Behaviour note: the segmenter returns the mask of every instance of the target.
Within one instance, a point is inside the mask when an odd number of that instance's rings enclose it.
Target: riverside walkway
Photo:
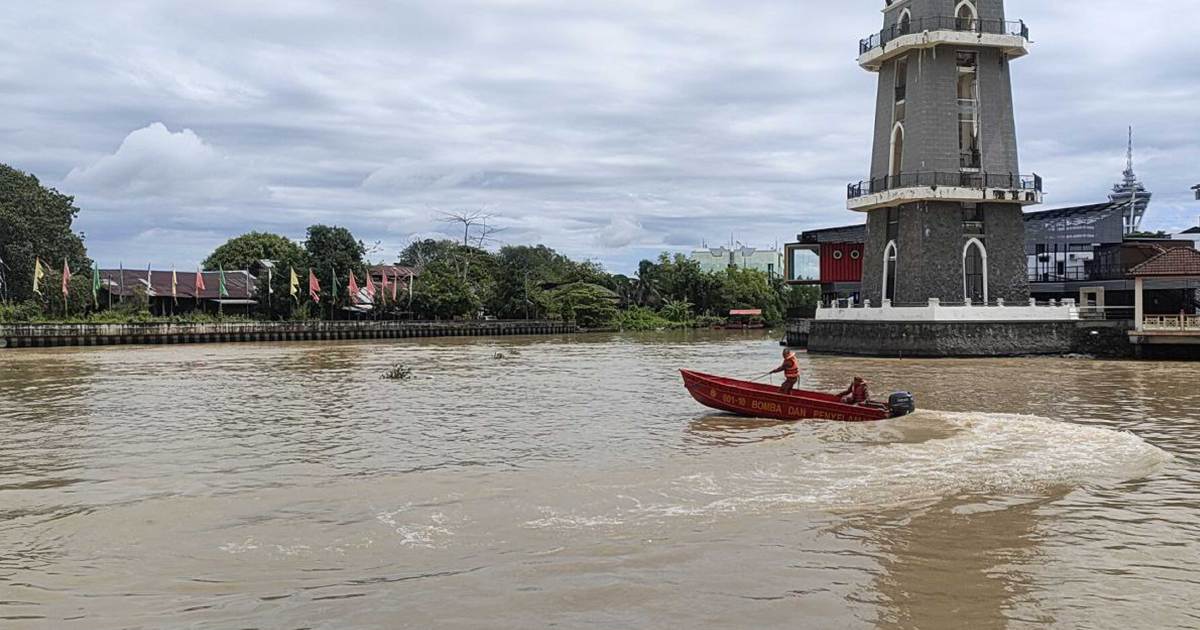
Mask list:
[[[246,322],[207,324],[149,323],[127,324],[0,324],[0,348],[14,348],[148,344],[171,344],[379,339],[480,336],[485,337],[528,335],[554,335],[575,333],[579,330],[574,323],[557,321],[514,321],[416,322],[388,321],[372,322],[330,321],[311,321],[307,322]]]

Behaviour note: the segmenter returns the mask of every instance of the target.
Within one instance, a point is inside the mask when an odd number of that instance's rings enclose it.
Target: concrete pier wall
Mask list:
[[[345,322],[314,321],[310,322],[248,322],[213,324],[32,324],[0,325],[0,348],[13,348],[145,344],[172,344],[297,341],[479,336],[551,335],[576,333],[578,329],[574,323],[545,321],[418,322]]]
[[[809,352],[814,353],[892,357],[984,357],[1040,355],[1089,354],[1108,357],[1128,357],[1133,355],[1134,348],[1127,338],[1128,325],[1121,322],[1045,321],[985,322],[897,322],[813,321],[808,341]]]

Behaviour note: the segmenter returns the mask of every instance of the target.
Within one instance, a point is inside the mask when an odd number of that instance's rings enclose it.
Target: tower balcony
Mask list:
[[[847,208],[854,211],[867,211],[921,201],[942,201],[966,203],[1014,203],[1024,205],[1039,205],[1043,199],[1043,180],[1037,175],[1021,176],[1009,173],[997,174],[978,172],[917,172],[877,178],[848,185],[847,194]]]
[[[908,51],[946,45],[991,47],[1000,49],[1013,59],[1028,54],[1029,30],[1024,22],[989,19],[970,19],[951,17],[927,17],[896,24],[860,41],[859,65],[870,71],[878,71],[885,62]]]

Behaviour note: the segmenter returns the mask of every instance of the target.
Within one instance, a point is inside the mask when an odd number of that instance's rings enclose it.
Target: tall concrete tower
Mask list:
[[[1003,0],[888,0],[884,9],[884,29],[860,42],[858,65],[879,75],[873,153],[869,179],[848,187],[848,209],[867,213],[867,241],[864,257],[863,297],[877,305],[888,299],[895,305],[925,304],[933,297],[944,303],[1026,302],[1029,296],[1022,207],[1042,202],[1042,182],[1038,176],[1020,176],[1010,77],[1010,62],[1028,53],[1029,31],[1023,22],[1005,19]]]
[[[1133,130],[1130,126],[1127,153],[1127,166],[1123,173],[1123,178],[1122,182],[1114,186],[1109,198],[1112,203],[1125,205],[1124,229],[1126,235],[1140,231],[1142,221],[1152,197],[1152,195],[1138,179],[1133,169]]]

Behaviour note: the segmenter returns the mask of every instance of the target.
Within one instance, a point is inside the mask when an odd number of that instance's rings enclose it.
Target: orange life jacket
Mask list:
[[[851,388],[851,396],[854,403],[866,402],[869,398],[869,394],[866,382],[864,382],[853,384]]]
[[[799,377],[800,373],[800,366],[796,355],[792,354],[784,358],[784,374],[786,379],[795,379]]]

